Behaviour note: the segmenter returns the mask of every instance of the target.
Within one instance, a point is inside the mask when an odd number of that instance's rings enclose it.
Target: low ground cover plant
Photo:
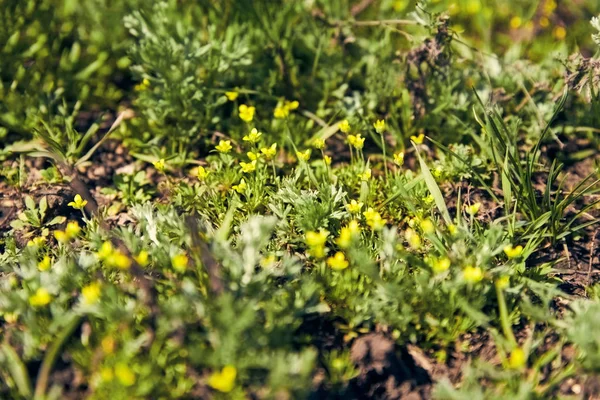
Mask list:
[[[0,177],[0,397],[20,399],[104,398],[440,398],[593,398],[598,395],[600,346],[594,332],[600,318],[598,222],[600,102],[600,10],[595,2],[524,1],[514,9],[495,1],[189,1],[96,0],[88,3],[8,0],[0,3],[5,24],[0,29]]]

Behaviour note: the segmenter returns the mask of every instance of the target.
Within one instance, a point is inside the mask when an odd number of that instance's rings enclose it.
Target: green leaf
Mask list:
[[[415,154],[417,155],[421,168],[422,174],[424,178],[426,185],[433,197],[437,207],[445,221],[449,225],[452,223],[450,215],[446,205],[445,200],[436,182],[427,165],[421,156],[417,148],[413,142],[413,146],[415,149]]]

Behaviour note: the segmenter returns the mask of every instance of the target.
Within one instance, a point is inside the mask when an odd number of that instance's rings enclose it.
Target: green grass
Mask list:
[[[572,7],[550,1],[526,1],[509,10],[499,1],[269,1],[95,1],[81,5],[73,1],[2,1],[0,71],[0,398],[230,398],[389,397],[403,385],[397,368],[407,368],[413,379],[407,387],[427,398],[579,398],[578,394],[594,395],[600,349],[593,333],[600,315],[596,233],[598,218],[599,44],[598,6],[591,0]],[[378,370],[360,348],[374,337],[392,362]]]

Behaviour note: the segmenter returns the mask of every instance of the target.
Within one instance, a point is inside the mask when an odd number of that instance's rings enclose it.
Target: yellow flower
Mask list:
[[[518,347],[517,348],[513,350],[509,357],[508,362],[509,367],[512,369],[520,369],[525,366],[525,365],[527,361],[527,356],[522,348]]]
[[[339,129],[344,133],[348,133],[349,132],[351,128],[349,123],[348,120],[342,120],[338,125]]]
[[[435,227],[432,221],[428,218],[423,220],[422,220],[420,224],[421,229],[424,234],[433,234],[435,231]]]
[[[247,188],[247,185],[244,179],[242,178],[239,183],[238,185],[235,185],[232,187],[236,192],[241,194],[245,192]]]
[[[61,243],[66,243],[70,240],[69,239],[65,232],[57,230],[53,232],[53,234],[56,240]]]
[[[363,148],[364,144],[365,138],[362,137],[360,133],[355,135],[348,135],[348,139],[347,140],[349,144],[359,150]]]
[[[221,153],[226,154],[230,152],[232,148],[231,143],[229,140],[220,140],[219,144],[215,147],[216,150]]]
[[[48,291],[44,288],[38,288],[34,295],[30,296],[29,301],[30,305],[34,307],[42,307],[47,305],[51,302],[52,298],[52,297]]]
[[[519,28],[522,24],[522,19],[518,16],[513,16],[510,20],[509,24],[511,28],[512,29],[514,30]]]
[[[247,154],[248,158],[252,161],[255,161],[259,159],[260,158],[260,154],[255,152],[249,151],[251,152],[247,152]]]
[[[402,166],[404,163],[404,152],[398,152],[393,155],[394,161],[398,166]]]
[[[67,225],[65,229],[65,232],[69,238],[73,238],[75,237],[80,233],[81,229],[79,225],[76,221],[72,221],[67,224]]]
[[[142,82],[136,85],[135,85],[134,89],[137,91],[142,91],[147,89],[150,85],[150,81],[146,78],[144,78]]]
[[[261,152],[265,157],[268,160],[272,159],[276,154],[277,144],[278,143],[274,143],[269,147],[264,147],[260,149]]]
[[[405,232],[405,237],[408,243],[411,248],[416,250],[420,248],[422,243],[421,237],[419,235],[416,231],[411,228],[407,228]]]
[[[159,172],[163,172],[165,169],[165,160],[161,158],[157,161],[155,161],[152,163],[155,169]]]
[[[132,263],[131,259],[120,251],[115,249],[105,260],[105,264],[110,267],[115,267],[122,270],[126,270],[129,269]]]
[[[371,170],[370,168],[366,168],[363,173],[359,174],[358,177],[363,181],[368,181],[371,177]]]
[[[109,335],[110,336],[105,336],[101,341],[100,343],[104,354],[113,354],[116,346],[116,343],[114,337]]]
[[[322,149],[325,147],[325,140],[324,140],[320,138],[315,138],[317,139],[314,139],[312,144],[314,148],[321,150]]]
[[[284,105],[280,104],[279,104],[275,107],[274,112],[274,117],[278,119],[282,119],[286,118],[289,114],[289,109],[287,109]]]
[[[272,254],[265,257],[260,261],[260,266],[263,268],[268,268],[273,267],[276,261],[276,257]]]
[[[336,242],[341,248],[346,248],[350,247],[354,239],[360,235],[360,228],[357,220],[352,220],[346,227],[342,227],[340,231],[340,235]]]
[[[134,372],[124,363],[117,363],[114,370],[117,378],[120,383],[124,386],[131,386],[135,384],[136,378]]]
[[[88,203],[87,200],[83,200],[81,196],[78,194],[76,194],[74,198],[74,201],[68,203],[68,206],[72,207],[72,208],[80,210],[84,208],[87,203]]]
[[[506,275],[499,277],[496,281],[496,285],[499,289],[503,289],[507,288],[510,284],[510,277]]]
[[[101,295],[101,284],[98,282],[93,282],[88,285],[82,288],[81,292],[83,303],[87,305],[91,305],[97,302]]]
[[[225,95],[229,101],[234,101],[238,98],[239,94],[237,91],[229,91],[225,92]]]
[[[100,371],[100,376],[101,380],[105,382],[109,382],[113,380],[114,376],[113,370],[109,367],[102,367]]]
[[[564,26],[558,26],[556,27],[555,27],[552,33],[555,39],[560,40],[562,40],[566,38],[567,32]]]
[[[299,107],[299,102],[295,100],[293,101],[287,101],[285,102],[285,106],[288,110],[292,111],[298,109]]]
[[[451,224],[447,226],[448,232],[450,235],[454,236],[458,231],[458,227],[456,225],[452,224]]]
[[[149,255],[147,251],[145,250],[141,250],[138,255],[134,257],[135,261],[141,266],[144,267],[148,265],[149,261]]]
[[[244,136],[243,139],[243,141],[245,141],[249,142],[253,144],[257,143],[262,135],[261,131],[260,133],[256,128],[253,128],[249,134]]]
[[[325,156],[324,154],[323,159],[326,165],[331,165],[332,160],[330,156],[326,155]]]
[[[472,215],[470,216],[474,216],[479,212],[481,205],[481,203],[477,202],[471,205],[466,205],[465,208],[468,214]]]
[[[332,269],[337,270],[342,270],[348,267],[349,264],[344,255],[342,252],[336,252],[336,253],[333,257],[329,257],[327,260],[327,265],[329,265]]]
[[[418,136],[414,136],[414,135],[409,138],[417,145],[419,145],[423,143],[424,138],[424,134],[422,133],[421,132]]]
[[[50,269],[51,267],[51,260],[49,256],[44,256],[44,258],[39,262],[37,266],[40,271],[46,271]]]
[[[302,152],[298,151],[296,153],[296,157],[297,155],[298,159],[306,162],[310,159],[311,151],[312,150],[308,149]]]
[[[188,256],[182,253],[172,257],[171,262],[174,269],[178,272],[183,273],[186,271],[188,263]]]
[[[484,277],[482,269],[479,267],[468,266],[464,268],[463,273],[463,279],[467,282],[471,284],[474,284],[480,282],[483,278]]]
[[[310,253],[313,257],[320,258],[325,255],[325,245],[329,232],[322,229],[318,232],[312,231],[307,232],[305,238],[305,242],[309,248]]]
[[[443,257],[435,260],[432,263],[432,269],[434,273],[439,274],[444,272],[448,270],[451,264],[451,260],[447,257]]]
[[[211,374],[210,378],[208,380],[208,385],[212,388],[216,390],[224,393],[228,393],[232,391],[235,386],[235,382],[237,371],[235,367],[230,365],[223,367],[222,371],[217,371]]]
[[[359,213],[363,206],[363,203],[359,201],[358,202],[355,200],[351,200],[351,202],[345,206],[348,212],[353,213]]]
[[[249,163],[244,162],[240,162],[240,165],[244,173],[250,173],[255,171],[256,169],[256,165],[257,161],[255,160],[254,160]]]
[[[255,111],[255,107],[243,104],[241,105],[240,105],[238,109],[240,118],[244,121],[247,122],[251,122],[253,119]]]
[[[363,214],[365,216],[367,225],[373,230],[376,231],[383,229],[387,220],[382,218],[379,212],[375,211],[373,208],[369,207]]]
[[[30,247],[35,246],[40,247],[44,245],[46,239],[43,237],[37,237],[28,241],[27,246]]]
[[[210,173],[210,171],[206,169],[202,166],[199,166],[197,170],[197,175],[198,179],[202,181],[205,180]]]
[[[514,247],[511,245],[506,245],[503,250],[509,259],[512,259],[520,257],[523,252],[523,247],[520,245]]]
[[[385,131],[386,127],[386,124],[384,120],[377,120],[373,125],[377,133],[381,134]]]
[[[104,260],[110,256],[113,252],[113,247],[110,241],[105,241],[102,245],[97,253],[96,253],[98,257],[102,260]]]

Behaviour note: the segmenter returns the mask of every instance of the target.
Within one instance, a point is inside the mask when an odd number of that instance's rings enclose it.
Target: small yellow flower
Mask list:
[[[147,251],[145,250],[141,250],[138,254],[138,255],[134,257],[134,259],[140,266],[144,267],[148,265],[149,261],[149,255]]]
[[[255,161],[259,159],[260,157],[260,153],[249,151],[251,152],[247,152],[247,154],[248,158],[252,161]]]
[[[377,133],[381,134],[385,131],[386,127],[386,124],[384,120],[377,120],[373,125]]]
[[[307,232],[305,236],[305,242],[309,248],[310,253],[313,257],[320,258],[325,255],[325,245],[329,232],[322,229],[318,232],[312,231]]]
[[[349,144],[359,150],[363,148],[364,144],[365,138],[362,137],[360,133],[355,135],[348,135],[348,136],[347,140]]]
[[[251,122],[253,119],[255,112],[255,107],[243,104],[241,105],[240,105],[238,109],[240,118],[244,121],[247,122]]]
[[[3,316],[6,322],[10,324],[15,323],[18,319],[18,314],[16,313],[5,313]]]
[[[244,179],[242,178],[239,183],[239,184],[233,186],[232,189],[241,194],[245,192],[247,188],[247,185]]]
[[[423,143],[424,139],[424,135],[425,134],[421,133],[418,136],[414,136],[414,135],[409,138],[417,145],[419,145]]]
[[[40,271],[46,271],[50,269],[51,267],[51,258],[48,256],[44,256],[44,258],[39,262],[37,266]]]
[[[163,172],[165,169],[165,160],[161,158],[162,159],[157,160],[152,163],[155,169],[159,172]]]
[[[79,225],[76,221],[72,221],[67,224],[67,225],[65,229],[65,232],[69,238],[73,238],[75,237],[80,233],[81,229]]]
[[[202,166],[199,166],[197,170],[197,176],[200,181],[204,181],[210,173],[210,171],[206,169]]]
[[[280,104],[279,104],[275,107],[274,112],[274,117],[278,119],[282,119],[286,118],[289,114],[289,109],[287,109],[284,105]]]
[[[349,248],[354,240],[360,235],[360,227],[357,220],[352,220],[346,227],[342,227],[340,231],[340,235],[336,242],[341,248]]]
[[[520,257],[523,252],[523,247],[520,245],[513,247],[512,245],[508,245],[503,248],[505,254],[506,254],[509,259],[512,259]]]
[[[507,288],[510,284],[510,277],[506,275],[499,277],[496,281],[496,285],[499,289],[503,289]]]
[[[511,28],[511,29],[515,30],[519,28],[522,24],[522,19],[518,16],[513,16],[510,20],[509,24]]]
[[[249,163],[244,162],[240,162],[240,165],[242,169],[242,172],[246,173],[250,173],[255,171],[257,162],[258,161],[254,160]]]
[[[42,307],[47,305],[51,302],[52,298],[52,297],[48,291],[44,288],[38,288],[34,295],[30,296],[29,301],[30,305],[34,307]]]
[[[232,148],[231,143],[229,140],[220,140],[219,144],[216,146],[215,147],[216,150],[221,153],[226,154],[230,152]]]
[[[359,201],[357,201],[353,199],[350,203],[345,206],[348,212],[356,214],[357,213],[359,213],[363,206],[363,203]]]
[[[562,40],[566,38],[567,32],[564,26],[558,26],[554,28],[552,33],[555,39],[560,40]]]
[[[326,165],[331,165],[332,160],[330,156],[326,155],[325,156],[324,154],[323,159]]]
[[[359,174],[358,176],[361,180],[362,181],[369,181],[367,180],[371,179],[371,170],[370,168],[366,168],[363,173]]]
[[[478,202],[474,203],[475,204],[465,206],[465,208],[468,214],[472,215],[470,216],[475,216],[479,212],[481,205],[482,204]]]
[[[344,255],[342,252],[336,252],[336,253],[333,257],[329,257],[327,260],[327,265],[329,265],[332,269],[337,270],[342,270],[348,267],[349,264]]]
[[[272,159],[276,154],[277,148],[277,143],[273,143],[270,147],[264,147],[260,149],[261,152],[265,157],[268,160]]]
[[[114,378],[114,374],[113,370],[109,367],[102,367],[100,371],[100,377],[102,381],[107,382],[111,382]]]
[[[188,256],[182,253],[172,257],[171,262],[174,269],[178,272],[183,273],[186,271],[188,264]]]
[[[229,101],[234,101],[238,98],[239,94],[237,91],[229,91],[225,92],[225,95]]]
[[[261,131],[260,133],[256,128],[253,128],[249,134],[244,136],[242,141],[246,141],[253,144],[257,143],[262,135]]]
[[[299,102],[295,100],[293,101],[287,101],[285,102],[285,106],[288,110],[292,111],[298,109],[299,107]]]
[[[420,224],[421,229],[424,234],[433,234],[435,231],[435,226],[431,220],[432,219],[427,218],[427,219],[422,220]]]
[[[232,391],[235,386],[235,382],[237,371],[235,367],[229,365],[224,367],[221,371],[217,371],[212,374],[208,380],[208,385],[212,388],[216,390],[224,393],[228,393]]]
[[[114,370],[118,381],[124,386],[128,387],[134,385],[136,381],[136,377],[133,371],[124,363],[117,363]]]
[[[416,231],[411,228],[407,228],[405,232],[405,237],[409,245],[412,249],[417,250],[421,247],[422,243],[421,237],[419,235]]]
[[[108,335],[103,338],[100,343],[101,345],[102,351],[107,355],[114,353],[116,345],[116,342],[114,337],[110,335]]]
[[[98,257],[102,260],[104,260],[108,258],[113,252],[113,247],[110,241],[105,241],[101,246],[98,252],[96,253]]]
[[[428,195],[422,199],[422,200],[425,205],[429,205],[433,204],[435,200],[433,196],[433,195],[430,194]]]
[[[463,279],[467,282],[471,284],[474,284],[479,282],[483,279],[484,275],[482,269],[479,267],[468,266],[464,268],[463,273]]]
[[[101,295],[101,286],[100,282],[93,282],[88,285],[82,288],[81,292],[83,303],[87,305],[91,305],[97,302]]]
[[[394,161],[398,166],[402,166],[404,163],[404,152],[398,152],[393,155]]]
[[[27,244],[28,247],[34,247],[32,246],[40,247],[44,245],[46,239],[43,237],[36,237],[36,238],[29,240]]]
[[[349,120],[342,120],[338,125],[339,129],[344,133],[348,133],[351,129],[350,125],[348,121]]]
[[[61,243],[66,243],[70,240],[69,239],[65,232],[57,230],[53,232],[53,234],[56,240]]]
[[[325,140],[324,140],[320,138],[315,138],[317,139],[314,139],[312,144],[315,149],[320,149],[318,150],[324,149],[325,145]]]
[[[138,91],[142,91],[147,89],[150,85],[150,81],[146,78],[144,78],[141,83],[135,85],[134,90]]]
[[[370,207],[362,214],[365,216],[367,225],[374,231],[382,230],[387,220],[382,218],[380,214],[371,207]]]
[[[450,268],[451,262],[449,258],[447,257],[442,257],[444,258],[435,259],[432,263],[432,269],[435,274],[440,274],[446,271]]]
[[[311,151],[312,150],[308,149],[302,152],[298,151],[296,153],[296,157],[297,155],[298,159],[303,161],[306,162],[310,159]]]
[[[513,350],[509,357],[508,362],[509,367],[512,369],[520,369],[525,366],[525,365],[527,361],[527,356],[522,348],[518,347],[517,348]]]
[[[453,236],[458,232],[458,228],[457,226],[453,224],[449,224],[447,227],[448,231],[449,234]]]
[[[86,201],[88,200],[83,200],[81,196],[78,194],[76,194],[74,198],[74,201],[68,203],[68,207],[69,206],[75,209],[82,210],[88,202]]]
[[[110,267],[114,267],[123,270],[129,269],[132,263],[131,259],[120,251],[115,249],[105,260],[105,264]]]
[[[263,268],[269,268],[273,267],[276,261],[276,257],[272,254],[265,257],[260,261],[260,266]]]

